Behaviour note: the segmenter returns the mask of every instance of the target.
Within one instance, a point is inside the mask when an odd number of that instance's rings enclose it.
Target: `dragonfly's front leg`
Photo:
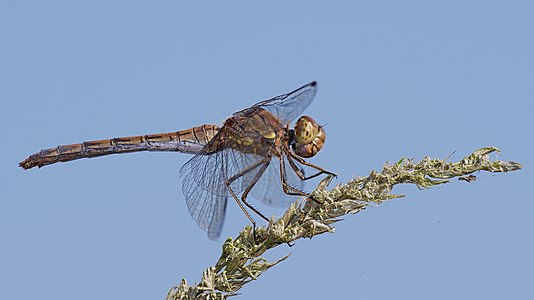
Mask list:
[[[301,180],[308,180],[316,177],[322,174],[327,174],[336,177],[337,175],[331,172],[327,171],[320,167],[307,162],[300,157],[289,151],[285,152],[290,154],[287,157],[289,164],[293,170]],[[282,186],[285,193],[289,195],[298,195],[307,197],[320,204],[320,202],[314,198],[309,194],[299,190],[287,184],[285,177],[285,167],[284,158],[283,154],[280,158],[280,174],[282,182]],[[292,158],[296,159],[301,164],[318,170],[318,172],[314,174],[309,176],[305,176],[292,159]]]
[[[309,194],[305,193],[305,192],[293,187],[287,183],[286,178],[285,164],[284,159],[284,155],[282,154],[279,159],[280,165],[280,175],[283,192],[289,195],[302,196],[309,197]],[[303,175],[297,167],[298,172],[296,171],[295,171],[297,174],[302,180],[301,176],[303,176]]]
[[[325,174],[330,175],[337,178],[337,174],[333,173],[322,168],[316,165],[312,164],[290,151],[286,151],[290,155],[287,157],[290,165],[297,175],[302,180],[308,180],[316,177],[322,174]],[[296,160],[301,164],[317,170],[318,170],[318,172],[313,174],[314,175],[305,176],[302,171],[298,169],[298,168],[292,159]]]

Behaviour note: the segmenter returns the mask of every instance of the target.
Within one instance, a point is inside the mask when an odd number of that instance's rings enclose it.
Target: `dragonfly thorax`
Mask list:
[[[317,154],[322,148],[324,144],[326,138],[326,134],[322,126],[321,126],[312,118],[308,116],[303,116],[298,119],[296,123],[293,131],[291,144],[294,153],[302,157],[306,158],[311,157]]]

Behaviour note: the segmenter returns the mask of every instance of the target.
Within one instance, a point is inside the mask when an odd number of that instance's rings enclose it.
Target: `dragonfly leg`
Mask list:
[[[288,157],[288,161],[290,165],[297,174],[302,180],[308,180],[316,177],[322,174],[327,174],[332,176],[337,177],[337,174],[333,173],[322,168],[316,165],[312,164],[290,151],[286,151],[289,155]],[[308,176],[304,176],[293,161],[291,160],[294,159],[297,161],[301,164],[312,168],[318,170],[318,172],[313,174],[313,175]]]
[[[261,160],[265,162],[260,166],[258,171],[257,173],[251,182],[248,186],[244,191],[242,195],[241,200],[250,208],[256,212],[256,213],[269,222],[269,221],[264,215],[259,212],[246,201],[246,197],[247,197],[249,193],[268,167],[270,162],[270,158],[265,158],[267,159]],[[288,246],[291,247],[295,244],[294,243],[288,242],[287,243]]]
[[[302,170],[300,170],[293,160],[292,160],[290,156],[287,156],[287,160],[289,164],[297,176],[302,180],[307,180],[307,179]]]
[[[263,214],[258,211],[251,205],[246,201],[247,196],[259,179],[263,174],[269,165],[270,159],[267,159],[259,168],[258,172],[247,187],[242,194],[241,199],[241,201],[260,216],[264,219],[269,222],[269,219],[264,216]]]
[[[301,180],[306,180],[314,178],[322,174],[327,174],[331,176],[338,176],[331,172],[325,170],[317,166],[307,162],[303,159],[289,151],[285,153],[290,153],[290,156],[286,156],[289,164],[293,170]],[[293,195],[300,195],[305,196],[309,198],[319,204],[321,203],[317,199],[313,198],[311,194],[307,194],[299,190],[292,187],[285,182],[285,168],[282,156],[280,160],[281,162],[280,169],[282,181],[282,186],[286,194]],[[319,171],[314,174],[309,176],[305,176],[292,159],[292,158],[296,159],[300,163],[315,169]],[[286,191],[286,188],[290,190]]]
[[[238,204],[241,209],[253,225],[254,230],[255,229],[256,223],[250,215],[244,206],[245,205],[253,211],[258,215],[267,221],[270,220],[260,212],[246,201],[246,197],[254,185],[259,179],[267,167],[271,157],[267,157],[263,159],[244,169],[239,172],[231,177],[225,182],[228,189],[234,199]],[[253,180],[251,184],[246,188],[240,200],[238,197],[231,187],[231,184],[236,180],[248,173],[252,171],[260,166],[260,171],[256,175]]]
[[[256,223],[254,220],[246,210],[242,203],[239,200],[237,196],[233,190],[231,188],[228,181],[226,181],[226,184],[229,191],[232,196],[237,203],[240,208],[252,224],[253,226],[253,232],[255,232]]]
[[[305,192],[293,187],[287,183],[286,178],[286,173],[285,168],[284,157],[283,155],[279,158],[280,166],[280,175],[283,192],[289,195],[303,196],[307,197],[311,196]],[[296,171],[295,171],[300,178],[300,175],[304,176],[303,175],[297,167],[298,172]]]

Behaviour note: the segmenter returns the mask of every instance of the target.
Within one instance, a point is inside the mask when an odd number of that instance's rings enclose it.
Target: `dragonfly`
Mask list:
[[[287,206],[294,196],[311,197],[303,189],[304,181],[323,175],[335,176],[335,174],[305,160],[316,155],[323,147],[326,137],[325,129],[309,116],[301,116],[291,129],[290,123],[310,105],[317,91],[317,82],[313,81],[289,93],[277,96],[257,103],[250,107],[237,112],[227,119],[221,127],[214,125],[204,125],[176,132],[114,138],[59,146],[39,151],[19,163],[20,167],[27,169],[63,162],[106,155],[146,151],[173,151],[195,155],[181,167],[182,189],[189,212],[200,228],[206,231],[209,239],[215,240],[219,238],[223,226],[228,198],[232,197],[255,228],[257,224],[248,209],[267,221],[270,220],[248,201],[249,194],[271,207]]]

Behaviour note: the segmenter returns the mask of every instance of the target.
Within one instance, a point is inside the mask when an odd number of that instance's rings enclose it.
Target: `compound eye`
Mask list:
[[[315,120],[308,116],[302,116],[296,121],[294,129],[295,141],[293,145],[292,145],[294,153],[302,157],[308,158],[313,156],[322,149],[326,136],[323,128],[317,124]]]
[[[316,137],[319,131],[319,127],[317,123],[310,117],[306,116],[302,116],[296,121],[294,130],[296,142],[299,144],[308,144],[312,142]]]

